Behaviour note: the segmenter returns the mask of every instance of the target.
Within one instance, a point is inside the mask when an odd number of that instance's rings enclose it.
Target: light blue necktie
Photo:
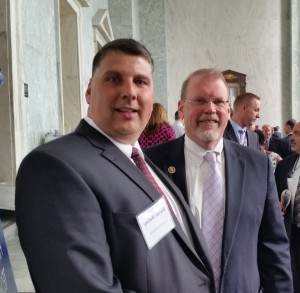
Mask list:
[[[240,144],[245,146],[246,145],[245,142],[245,130],[240,129],[239,131],[238,129],[239,137],[239,142]]]
[[[207,243],[214,273],[217,291],[219,287],[221,272],[221,260],[222,244],[224,220],[224,207],[223,192],[222,175],[217,162],[215,152],[207,152],[203,158],[208,165],[206,177],[204,184],[202,210],[202,230]]]

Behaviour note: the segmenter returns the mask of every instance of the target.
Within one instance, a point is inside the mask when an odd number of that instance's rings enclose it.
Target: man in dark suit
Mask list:
[[[284,218],[285,225],[290,242],[291,257],[294,285],[294,292],[300,292],[300,228],[296,226],[295,219],[294,221],[295,212],[294,208],[295,206],[294,201],[297,188],[300,178],[300,123],[297,123],[293,129],[293,133],[291,136],[291,147],[294,153],[281,161],[278,164],[275,171],[275,175],[278,192],[282,205],[282,211]],[[283,200],[287,194],[289,197],[289,201]]]
[[[123,292],[156,293],[176,292],[209,293],[215,292],[212,269],[203,235],[182,195],[176,186],[152,163],[146,157],[146,164],[137,140],[147,123],[152,111],[153,103],[153,60],[147,49],[139,43],[131,39],[119,39],[106,44],[96,55],[93,62],[92,76],[87,89],[88,117],[84,118],[74,132],[36,148],[24,159],[19,169],[16,182],[16,218],[20,240],[28,265],[36,292],[63,293]]]
[[[212,152],[217,155],[217,165],[223,180],[222,188],[223,203],[221,213],[225,215],[223,221],[217,222],[211,231],[212,235],[216,233],[223,224],[223,240],[220,246],[221,253],[220,278],[215,281],[221,293],[236,292],[293,292],[288,240],[280,211],[275,181],[271,164],[267,156],[263,153],[254,149],[242,146],[229,140],[223,139],[223,133],[229,117],[228,94],[228,89],[222,73],[211,69],[203,69],[194,72],[183,83],[178,109],[185,122],[185,135],[174,140],[146,150],[146,154],[174,181],[183,194],[198,222],[202,230],[203,215],[208,213],[203,207],[203,202],[205,197],[206,175],[210,170],[205,159],[207,153]],[[215,200],[210,207],[212,213],[217,204]],[[214,249],[213,244],[210,251]]]
[[[290,139],[292,135],[293,129],[297,122],[296,120],[291,118],[287,120],[284,126],[284,129],[286,136],[280,140],[280,143],[276,152],[283,158],[285,158],[292,154],[293,152],[291,148],[291,143]]]
[[[260,98],[252,93],[244,93],[236,96],[233,106],[233,110],[231,118],[228,122],[223,135],[225,139],[231,140],[241,144],[252,148],[259,149],[259,145],[258,138],[257,134],[248,128],[254,125],[257,118],[259,118],[260,106]],[[245,137],[241,142],[240,135],[241,130],[245,133]]]
[[[272,129],[271,125],[267,124],[265,124],[262,126],[262,130],[264,135],[264,141],[263,146],[264,144],[264,150],[277,153],[276,151],[277,151],[280,145],[280,139],[279,139],[272,135]]]
[[[272,137],[274,137],[278,139],[279,139],[283,138],[281,136],[281,132],[279,132],[279,126],[275,126],[274,128],[273,126],[273,130]]]

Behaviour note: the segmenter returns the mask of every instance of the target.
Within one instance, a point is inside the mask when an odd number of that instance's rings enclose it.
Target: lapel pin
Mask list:
[[[173,174],[176,172],[176,168],[174,166],[170,166],[169,168],[168,166],[168,173]]]

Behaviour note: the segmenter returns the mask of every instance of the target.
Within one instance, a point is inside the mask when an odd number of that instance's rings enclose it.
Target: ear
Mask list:
[[[184,119],[183,108],[183,101],[180,99],[178,102],[178,113],[181,119]]]
[[[90,104],[91,90],[91,85],[92,79],[90,79],[88,86],[85,93],[86,100],[87,104]]]

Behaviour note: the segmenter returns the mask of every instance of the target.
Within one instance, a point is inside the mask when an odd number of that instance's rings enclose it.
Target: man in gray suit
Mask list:
[[[259,143],[257,134],[248,128],[254,125],[257,118],[259,118],[260,106],[260,98],[256,95],[252,93],[244,93],[236,96],[233,106],[233,111],[231,119],[228,122],[224,132],[224,138],[234,141],[241,144],[252,148],[259,149]],[[245,134],[244,135],[241,141],[241,133]]]
[[[209,210],[211,214],[215,213],[218,201],[216,200],[203,208],[207,191],[207,179],[212,186],[215,183],[205,176],[210,173],[212,168],[206,161],[207,153],[214,153],[218,156],[215,164],[222,181],[219,186],[210,195],[217,191],[220,198],[219,213],[225,216],[221,219],[217,214],[212,220],[214,226],[204,235],[206,240],[223,232],[219,244],[215,240],[209,248],[211,258],[215,260],[215,253],[220,253],[221,260],[218,268],[214,266],[215,277],[218,293],[259,292],[268,292],[272,293],[293,292],[290,262],[289,245],[280,210],[275,181],[271,164],[267,156],[260,151],[242,146],[229,140],[223,139],[223,133],[229,118],[228,89],[222,73],[211,69],[202,69],[192,73],[183,83],[178,109],[185,122],[185,135],[174,140],[146,150],[146,154],[173,180],[182,192],[198,222],[202,229]],[[215,249],[215,245],[219,245],[219,250]],[[214,220],[218,216],[218,221]]]
[[[86,92],[86,98],[88,105],[88,116],[81,121],[74,132],[36,148],[23,161],[19,169],[16,182],[16,218],[20,240],[28,265],[36,292],[63,293],[123,292],[156,293],[176,292],[203,293],[215,293],[212,269],[203,235],[177,187],[150,161],[146,157],[146,164],[137,140],[149,120],[153,105],[153,61],[147,49],[139,43],[131,39],[119,39],[106,44],[96,55],[93,62],[92,76]],[[143,172],[139,169],[143,164]],[[147,177],[143,174],[148,170]]]

